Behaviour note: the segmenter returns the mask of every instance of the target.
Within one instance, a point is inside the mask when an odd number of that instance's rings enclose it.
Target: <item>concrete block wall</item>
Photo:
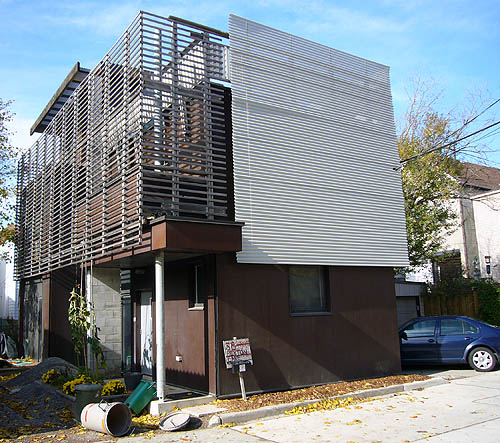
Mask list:
[[[96,320],[96,324],[100,328],[99,335],[103,349],[107,367],[104,372],[108,375],[117,375],[121,372],[122,358],[122,345],[121,318],[122,314],[120,292],[120,273],[119,269],[102,268],[94,268],[92,278],[92,296],[95,310]]]

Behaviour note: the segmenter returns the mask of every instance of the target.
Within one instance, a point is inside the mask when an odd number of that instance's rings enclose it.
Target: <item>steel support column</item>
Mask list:
[[[156,330],[156,373],[157,395],[159,400],[163,401],[165,397],[165,368],[164,341],[165,334],[164,323],[164,251],[159,251],[155,258],[155,298]]]

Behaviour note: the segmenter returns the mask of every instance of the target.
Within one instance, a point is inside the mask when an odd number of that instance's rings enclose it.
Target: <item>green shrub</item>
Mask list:
[[[478,287],[480,304],[479,311],[480,319],[493,325],[500,326],[500,291],[492,282],[482,281]]]

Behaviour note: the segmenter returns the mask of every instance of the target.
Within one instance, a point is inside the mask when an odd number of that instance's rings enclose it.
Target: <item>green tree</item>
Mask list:
[[[402,162],[401,171],[405,206],[408,240],[410,267],[421,265],[434,258],[436,253],[442,249],[445,238],[458,228],[458,217],[452,201],[461,196],[464,179],[464,169],[459,159],[472,158],[475,162],[486,151],[480,140],[485,134],[481,133],[474,137],[463,139],[479,126],[488,124],[482,117],[489,106],[485,106],[485,101],[476,93],[462,110],[443,113],[436,111],[439,104],[441,94],[433,83],[416,80],[411,94],[408,108],[398,132],[398,145],[399,155]]]
[[[14,226],[13,222],[14,212],[14,206],[13,201],[14,195],[16,166],[15,161],[17,152],[10,142],[10,137],[13,133],[9,130],[8,125],[11,121],[13,116],[10,110],[11,101],[4,102],[0,97],[0,245],[4,244],[8,241],[12,241],[14,237]]]

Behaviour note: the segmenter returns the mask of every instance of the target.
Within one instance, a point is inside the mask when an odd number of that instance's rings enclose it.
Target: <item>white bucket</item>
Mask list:
[[[117,437],[125,435],[129,430],[131,425],[132,419],[131,413],[129,407],[123,403],[119,402],[110,403],[103,402],[99,403],[92,403],[85,406],[81,413],[81,422],[82,426],[88,429],[108,434]]]

